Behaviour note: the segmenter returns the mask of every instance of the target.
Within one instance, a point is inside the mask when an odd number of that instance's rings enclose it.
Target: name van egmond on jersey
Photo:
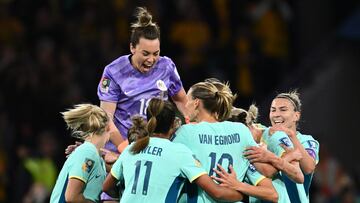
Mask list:
[[[240,135],[237,133],[233,133],[235,134],[225,135],[212,135],[200,134],[198,135],[200,143],[202,144],[221,145],[227,145],[237,143],[241,142],[240,141]]]

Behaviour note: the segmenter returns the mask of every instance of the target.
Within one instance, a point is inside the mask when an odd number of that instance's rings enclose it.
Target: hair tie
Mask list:
[[[299,106],[297,101],[288,95],[280,95],[275,98],[282,98],[286,99],[292,103],[292,105],[293,105],[296,112],[299,112],[300,110]]]

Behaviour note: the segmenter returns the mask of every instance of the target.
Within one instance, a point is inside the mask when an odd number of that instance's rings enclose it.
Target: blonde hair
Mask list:
[[[100,135],[104,133],[106,128],[108,125],[110,119],[108,115],[104,110],[99,107],[95,105],[89,104],[79,104],[74,106],[74,108],[64,112],[61,112],[66,123],[68,129],[72,130],[72,136],[83,140],[90,135],[95,134]]]
[[[233,94],[233,98],[231,99],[233,100],[232,103],[233,105],[233,103],[237,97],[237,94],[234,94],[233,93],[231,89],[230,88],[230,84],[227,80],[226,82],[221,82],[219,79],[215,78],[208,78],[204,80],[204,82],[208,82],[213,84],[214,85],[219,89],[217,90],[222,90],[227,91],[231,94]]]
[[[228,119],[231,113],[232,105],[235,96],[231,93],[230,89],[229,84],[219,83],[215,85],[211,82],[200,82],[193,85],[190,89],[191,95],[194,99],[196,98],[201,100],[205,109],[214,116],[216,120],[221,121]]]
[[[253,104],[249,107],[248,111],[245,110],[240,108],[236,108],[234,107],[231,112],[231,117],[227,120],[235,122],[240,122],[248,126],[257,122],[258,114],[258,109],[255,104]]]
[[[299,96],[300,98],[300,94],[296,91],[298,90],[292,90],[292,91],[285,93],[281,93],[276,96],[275,99],[278,98],[282,98],[286,99],[290,101],[294,107],[294,111],[299,112],[301,112],[301,106],[302,106]]]
[[[152,15],[147,10],[145,7],[137,7],[134,14],[137,19],[137,21],[131,24],[131,33],[130,42],[133,47],[134,47],[138,44],[141,37],[143,37],[146,39],[154,40],[155,39],[159,39],[160,41],[160,29],[156,22],[152,22]]]

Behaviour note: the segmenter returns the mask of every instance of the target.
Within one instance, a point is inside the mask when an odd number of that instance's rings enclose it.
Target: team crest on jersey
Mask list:
[[[195,164],[197,167],[201,167],[201,163],[200,162],[196,157],[194,154],[193,156],[195,163]]]
[[[108,93],[110,84],[110,79],[103,77],[101,80],[100,88],[101,92]]]
[[[167,91],[167,88],[163,80],[157,80],[156,83],[158,89],[162,91]]]
[[[160,93],[160,97],[162,98],[166,98],[167,92],[167,88],[163,80],[157,80],[156,83],[157,88],[161,91]]]
[[[289,138],[288,137],[284,137],[282,138],[278,141],[281,141],[279,142],[285,145],[286,147],[290,147],[291,146],[291,142]]]
[[[88,173],[90,172],[94,165],[94,161],[90,159],[86,158],[85,161],[82,166],[82,170]]]

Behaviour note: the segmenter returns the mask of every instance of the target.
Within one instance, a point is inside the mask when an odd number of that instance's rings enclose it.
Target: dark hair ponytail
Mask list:
[[[153,98],[149,103],[148,107],[147,108],[147,116],[148,122],[146,126],[147,136],[144,136],[144,137],[137,140],[132,147],[131,150],[134,154],[137,154],[148,146],[150,138],[148,138],[154,134],[152,133],[165,133],[169,132],[170,129],[174,122],[175,118],[175,114],[176,110],[174,106],[171,102],[162,100],[162,99],[157,98]]]

